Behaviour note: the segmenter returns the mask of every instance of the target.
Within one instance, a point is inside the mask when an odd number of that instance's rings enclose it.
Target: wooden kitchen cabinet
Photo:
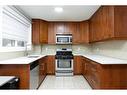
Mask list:
[[[90,31],[90,42],[94,42],[107,40],[116,39],[127,39],[127,34],[126,30],[127,24],[127,6],[101,6],[95,14],[91,17],[89,21],[90,23],[90,29],[89,27]]]
[[[75,31],[76,30],[75,23],[73,22],[54,22],[54,25],[56,34],[72,34],[74,30]]]
[[[79,34],[81,35],[79,41],[79,43],[84,44],[85,43],[89,43],[89,22],[87,21],[84,21],[80,22],[80,33]]]
[[[92,87],[92,88],[97,89],[99,88],[100,79],[100,75],[99,68],[100,70],[99,65],[100,64],[97,64],[89,60],[85,59],[84,58],[84,63],[85,63],[83,68],[84,68],[83,76],[84,76]]]
[[[32,19],[32,43],[35,44],[47,44],[45,43],[52,44],[56,44],[56,34],[72,34],[72,43],[75,44],[82,44],[90,42],[88,41],[89,37],[88,32],[89,24],[88,26],[88,21],[76,22],[47,22],[43,20],[39,19]]]
[[[90,59],[83,57],[84,62],[81,64],[83,64],[82,66],[83,70],[82,74],[83,72],[83,75],[93,89],[127,89],[127,64],[106,64],[98,63]]]
[[[54,29],[56,30],[54,30],[56,34],[66,34],[65,29],[65,23],[61,22],[54,22]]]
[[[75,22],[65,22],[65,32],[68,34],[73,34],[76,30],[77,27],[76,26],[77,23]]]
[[[80,44],[81,40],[81,36],[80,32],[81,34],[80,29],[80,23],[78,22],[74,22],[73,25],[74,30],[72,31],[72,35],[73,39],[72,37],[72,43],[75,44]]]
[[[48,56],[47,59],[47,74],[50,75],[55,75],[55,56]]]
[[[87,62],[83,56],[81,60],[82,62],[82,75],[85,76],[86,74],[86,62]]]
[[[48,27],[48,44],[56,44],[56,36],[55,27],[55,23],[53,22],[49,22]]]
[[[40,85],[45,78],[46,76],[47,71],[46,73],[47,65],[47,57],[42,57],[44,58],[39,59],[39,83]]]
[[[73,62],[74,66],[74,75],[81,75],[82,73],[82,57],[80,56],[74,56],[74,64]]]
[[[48,42],[48,23],[46,21],[39,19],[32,19],[32,43],[35,44],[43,44]]]

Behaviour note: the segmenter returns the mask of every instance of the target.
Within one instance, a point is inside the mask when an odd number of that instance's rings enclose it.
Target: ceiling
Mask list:
[[[30,5],[26,6],[20,5],[15,7],[19,8],[21,10],[27,15],[32,18],[37,18],[49,21],[79,21],[88,20],[96,11],[100,6],[101,5],[73,5],[67,6],[69,5],[65,6],[38,6],[40,5],[36,6]],[[63,12],[61,13],[56,13],[54,10],[55,7],[61,7],[63,8]]]

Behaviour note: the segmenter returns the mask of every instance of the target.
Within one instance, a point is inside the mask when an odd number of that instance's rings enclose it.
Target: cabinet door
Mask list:
[[[74,26],[76,26],[74,22],[66,22],[65,25],[65,34],[72,34],[75,30],[76,32],[76,27]]]
[[[46,57],[42,58],[39,60],[39,84],[43,81],[46,76],[46,66],[47,62],[46,61]]]
[[[102,6],[102,8],[101,6],[95,14],[94,14],[90,20],[90,29],[89,27],[90,31],[90,41],[92,42],[104,40],[108,39],[113,37],[114,33],[114,25],[113,27],[114,23],[113,11],[113,7],[111,6]]]
[[[40,36],[39,38],[40,34],[40,20],[33,19],[32,22],[32,43],[35,44],[40,44]]]
[[[64,34],[65,28],[65,24],[62,22],[56,22],[54,23],[55,33],[58,34]]]
[[[82,59],[82,73],[85,78],[86,72],[86,61],[84,57]]]
[[[77,75],[81,75],[82,73],[82,63],[81,56],[74,56],[74,74]]]
[[[48,27],[48,44],[55,44],[56,42],[56,34],[54,24],[53,22],[49,22]]]
[[[46,21],[42,21],[41,19],[40,24],[40,43],[47,43],[48,41],[48,23]]]
[[[73,41],[72,39],[74,45],[75,44],[79,44],[81,39],[80,28],[80,24],[78,22],[74,22],[76,23],[73,23],[73,28],[74,28],[72,32],[73,32],[72,35],[73,33],[72,37],[73,35]]]
[[[80,32],[81,38],[80,39],[80,43],[89,43],[89,25],[88,21],[82,21],[84,22],[80,22]]]
[[[55,75],[55,56],[48,56],[47,59],[47,74],[51,75]]]
[[[127,28],[127,6],[115,6],[114,11],[114,25],[115,29],[114,30],[115,34],[113,35],[117,38],[120,38],[127,39],[127,30],[126,32]]]
[[[49,42],[48,41],[48,23],[45,21],[38,19],[32,19],[32,43],[35,44],[41,44]]]

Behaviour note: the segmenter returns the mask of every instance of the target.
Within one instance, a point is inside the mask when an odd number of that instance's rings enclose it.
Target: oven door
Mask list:
[[[56,60],[56,64],[55,67],[56,65],[56,70],[73,70],[73,60],[71,59],[58,59]]]

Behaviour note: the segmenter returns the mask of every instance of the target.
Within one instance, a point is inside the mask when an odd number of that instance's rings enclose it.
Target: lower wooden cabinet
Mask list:
[[[99,88],[100,78],[99,65],[99,64],[93,62],[85,58],[83,58],[82,62],[83,60],[83,75],[87,80],[92,87],[92,88],[96,89]]]
[[[51,75],[55,75],[55,56],[48,56],[47,59],[47,74]]]
[[[80,56],[74,56],[74,75],[81,75],[82,73],[82,57]]]
[[[39,62],[39,84],[41,84],[41,83],[44,79],[46,76],[46,71],[47,67],[46,69],[47,63],[46,58],[48,57],[44,57],[40,59]]]
[[[104,64],[95,62],[90,59],[88,59],[84,57],[82,59],[82,69],[83,67],[82,72],[83,76],[84,76],[93,89],[127,89],[127,64]]]

